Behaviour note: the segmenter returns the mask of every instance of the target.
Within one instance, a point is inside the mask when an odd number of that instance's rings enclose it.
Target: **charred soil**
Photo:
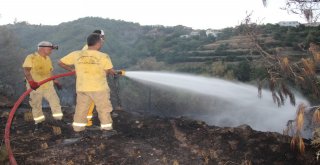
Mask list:
[[[297,164],[318,164],[315,154],[316,150],[312,148],[309,141],[305,139],[306,151],[302,155],[290,148],[290,137],[272,132],[261,132],[253,130],[248,125],[243,125],[236,128],[208,126],[206,123],[185,118],[163,118],[155,116],[145,116],[123,111],[113,111],[114,129],[118,133],[109,137],[104,136],[100,130],[87,129],[80,137],[75,137],[74,133],[70,124],[56,122],[50,118],[50,110],[45,110],[47,120],[39,131],[34,132],[34,125],[32,120],[28,120],[28,109],[19,109],[13,121],[11,132],[11,146],[18,164],[65,164],[69,165],[78,164],[134,164],[138,165],[145,164],[155,165],[170,164],[178,165],[180,164],[193,165],[210,164],[214,165],[239,164],[247,165],[252,164],[275,164],[279,165],[286,164],[290,165]],[[0,135],[3,139],[5,126],[9,109],[1,109],[1,128]],[[73,113],[71,108],[64,108],[64,121],[68,123],[72,122]],[[4,143],[2,139],[1,146],[0,164],[8,164],[7,158],[4,148]],[[98,117],[94,115],[94,125],[99,126]]]

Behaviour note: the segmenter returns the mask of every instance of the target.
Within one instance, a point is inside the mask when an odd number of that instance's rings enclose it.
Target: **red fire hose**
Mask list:
[[[15,103],[9,114],[5,129],[5,134],[4,136],[6,148],[9,158],[10,164],[13,165],[17,165],[17,163],[12,152],[10,144],[10,129],[11,125],[15,112],[21,103],[24,99],[32,90],[33,89],[27,89],[29,90],[25,91]],[[70,76],[75,74],[75,72],[69,72],[67,73],[55,75],[47,79],[43,80],[39,82],[39,85],[41,85],[45,83],[54,79],[56,79],[62,77]]]

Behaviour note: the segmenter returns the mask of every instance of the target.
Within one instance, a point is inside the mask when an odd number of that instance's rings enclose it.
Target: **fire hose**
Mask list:
[[[8,154],[9,160],[11,165],[17,165],[17,163],[12,152],[10,144],[10,130],[12,121],[15,113],[17,109],[26,96],[33,90],[31,89],[29,89],[23,93],[15,103],[9,114],[5,129],[5,134],[4,136],[6,149]],[[48,82],[49,81],[62,77],[70,76],[75,74],[75,72],[69,72],[67,73],[55,75],[47,79],[43,80],[39,82],[38,82],[40,86],[41,85]]]

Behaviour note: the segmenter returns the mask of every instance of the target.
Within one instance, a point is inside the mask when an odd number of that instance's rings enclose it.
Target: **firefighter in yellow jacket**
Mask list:
[[[48,101],[51,108],[53,117],[58,120],[61,120],[63,116],[61,109],[60,102],[59,98],[55,90],[53,85],[61,86],[57,80],[51,81],[46,83],[41,86],[39,86],[38,82],[45,79],[49,78],[52,74],[53,68],[51,60],[49,56],[51,55],[53,49],[57,49],[57,46],[54,46],[51,42],[43,41],[38,44],[38,51],[31,54],[27,56],[22,66],[24,70],[25,75],[27,82],[27,89],[31,88],[34,90],[30,94],[30,99],[29,103],[32,108],[32,112],[36,127],[35,131],[42,127],[42,121],[44,121],[45,117],[42,110],[42,99],[44,98]]]
[[[77,99],[76,108],[72,125],[75,132],[80,132],[84,130],[87,123],[87,118],[86,118],[90,104],[93,101],[96,107],[100,121],[101,130],[113,130],[111,114],[112,110],[112,105],[110,99],[110,90],[107,81],[107,74],[115,74],[111,60],[108,55],[99,51],[103,45],[104,42],[100,34],[93,33],[88,36],[87,40],[88,50],[83,50],[75,51],[70,53],[64,57],[59,61],[59,65],[63,68],[70,71],[76,71],[76,85]],[[74,65],[74,69],[70,66]]]
[[[92,101],[89,108],[87,116],[87,125],[85,125],[89,127],[93,125],[93,120],[92,122],[94,108],[95,106],[93,101]],[[104,31],[102,30],[96,30],[92,32],[95,33],[100,34],[102,39],[105,40],[104,33]],[[86,50],[88,49],[88,45],[86,44],[82,49],[82,50]]]

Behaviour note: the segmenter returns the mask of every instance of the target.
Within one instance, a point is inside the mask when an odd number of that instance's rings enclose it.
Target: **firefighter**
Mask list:
[[[100,122],[100,128],[104,133],[108,134],[112,131],[114,134],[111,115],[112,109],[112,105],[110,99],[110,91],[107,80],[107,74],[115,75],[110,57],[106,54],[99,51],[104,44],[104,40],[102,39],[100,34],[92,33],[87,38],[88,50],[83,50],[75,51],[70,53],[64,57],[59,61],[59,65],[63,68],[70,71],[76,71],[76,87],[77,97],[76,106],[73,124],[72,122],[73,129],[76,133],[76,135],[82,131],[84,131],[87,124],[87,118],[86,118],[90,104],[91,104],[92,100],[96,106]]]
[[[62,120],[63,114],[61,110],[60,101],[58,96],[55,90],[53,85],[56,85],[60,90],[61,86],[57,80],[51,81],[46,83],[41,86],[39,86],[38,82],[45,79],[51,77],[53,69],[52,63],[50,58],[51,52],[52,54],[53,49],[57,49],[58,47],[47,41],[43,41],[38,44],[38,50],[35,52],[27,56],[22,66],[24,71],[25,76],[27,81],[27,89],[31,88],[34,90],[30,94],[30,98],[29,103],[32,108],[32,112],[35,123],[35,131],[40,129],[43,125],[42,121],[46,120],[42,110],[42,99],[45,98],[48,102],[52,111],[52,115],[54,119],[58,120]]]
[[[92,122],[94,108],[95,106],[93,101],[92,101],[89,108],[87,116],[87,125],[85,126],[90,127],[93,125],[93,120]],[[93,33],[97,33],[98,34],[102,36],[100,37],[104,40],[105,40],[104,33],[104,31],[102,30],[97,30],[93,31]],[[82,49],[82,50],[86,50],[88,49],[88,45],[86,44]]]

